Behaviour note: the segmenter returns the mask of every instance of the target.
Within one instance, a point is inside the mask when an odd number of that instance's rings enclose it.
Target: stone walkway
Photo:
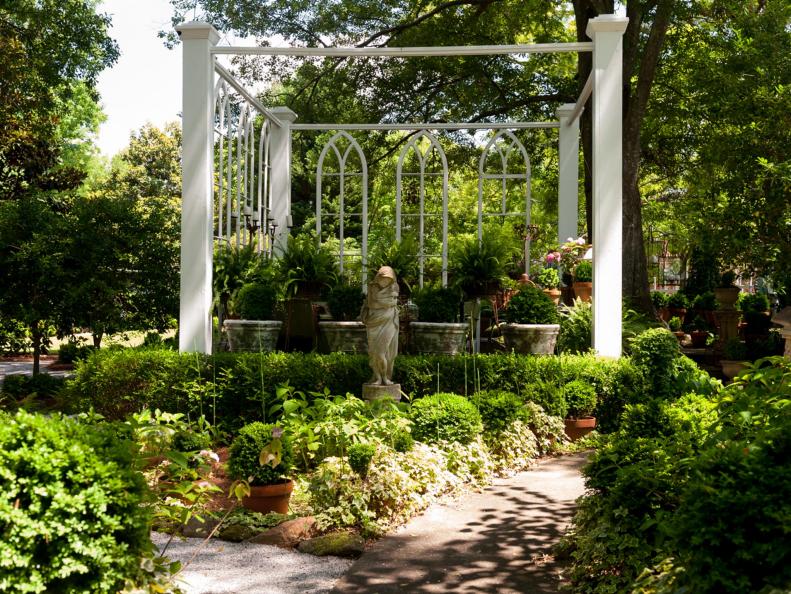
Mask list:
[[[552,547],[564,532],[572,517],[576,499],[585,492],[580,470],[588,454],[584,453],[544,460],[537,468],[508,479],[501,479],[481,493],[466,497],[452,505],[435,505],[393,534],[377,542],[356,562],[335,586],[334,593],[398,594],[437,593],[540,593],[557,592],[560,583],[558,568],[551,556]]]

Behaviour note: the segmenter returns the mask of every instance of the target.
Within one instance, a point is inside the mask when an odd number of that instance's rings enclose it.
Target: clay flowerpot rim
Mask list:
[[[266,491],[268,494],[275,495],[291,493],[294,487],[294,483],[292,479],[281,479],[279,482],[266,484],[250,484],[251,494],[254,496],[262,491]]]

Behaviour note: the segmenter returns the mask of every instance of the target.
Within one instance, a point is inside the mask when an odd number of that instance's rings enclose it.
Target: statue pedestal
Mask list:
[[[363,399],[368,401],[389,398],[397,402],[401,400],[401,389],[400,384],[394,384],[386,385],[365,383],[367,384],[363,384]]]
[[[715,312],[716,319],[719,324],[719,339],[722,344],[733,338],[738,338],[738,321],[741,314],[739,311],[732,309],[722,309]]]

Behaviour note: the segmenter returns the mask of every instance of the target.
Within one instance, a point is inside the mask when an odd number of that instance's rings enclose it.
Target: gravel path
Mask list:
[[[337,581],[351,565],[351,561],[335,557],[317,557],[272,546],[211,540],[182,573],[180,584],[187,594],[316,594],[329,592]],[[195,549],[204,539],[190,538],[184,540],[174,539],[166,553],[170,559],[185,562],[194,554]],[[162,547],[169,537],[164,534],[153,533],[152,540],[158,546]]]

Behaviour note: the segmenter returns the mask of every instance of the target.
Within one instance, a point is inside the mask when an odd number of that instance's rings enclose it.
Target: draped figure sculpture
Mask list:
[[[394,270],[388,266],[382,266],[368,286],[367,298],[362,307],[361,318],[366,327],[368,342],[369,363],[373,371],[373,376],[369,384],[392,385],[393,364],[398,351],[399,319],[397,305],[399,290]]]

